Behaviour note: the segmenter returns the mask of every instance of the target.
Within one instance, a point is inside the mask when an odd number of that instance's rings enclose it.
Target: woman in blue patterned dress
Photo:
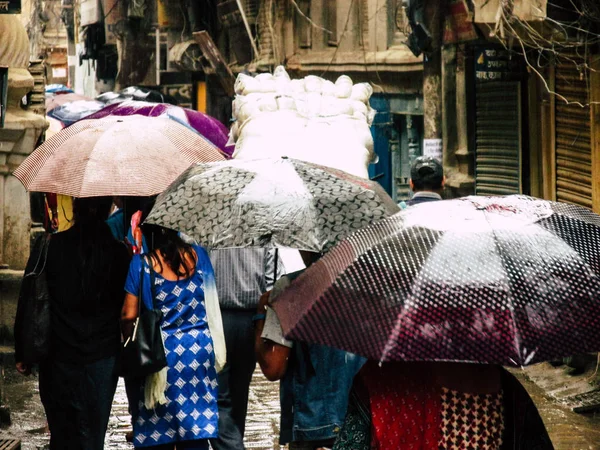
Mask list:
[[[208,439],[217,437],[218,410],[217,405],[217,375],[215,363],[215,347],[221,351],[219,339],[221,331],[220,314],[209,307],[208,315],[206,305],[217,301],[213,270],[206,251],[200,247],[184,243],[175,231],[151,225],[142,227],[150,249],[149,255],[134,255],[125,286],[126,294],[122,317],[124,336],[131,335],[133,322],[137,316],[140,281],[142,276],[142,299],[147,308],[159,308],[163,311],[162,332],[167,359],[166,384],[162,401],[148,403],[149,378],[141,383],[139,407],[134,418],[134,447],[160,450],[179,449],[208,449]],[[211,331],[217,334],[214,343]],[[212,323],[218,323],[213,331]]]

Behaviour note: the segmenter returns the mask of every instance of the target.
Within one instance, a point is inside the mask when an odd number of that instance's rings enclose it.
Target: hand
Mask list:
[[[16,366],[17,371],[23,375],[27,376],[31,374],[31,369],[30,365],[27,364],[22,362],[18,362],[17,361]]]
[[[59,221],[58,214],[53,211],[52,216],[51,223],[51,227],[54,232],[58,231],[59,227]]]
[[[269,304],[269,300],[271,291],[268,291],[261,295],[257,309],[257,314],[262,314],[266,312],[267,307]]]

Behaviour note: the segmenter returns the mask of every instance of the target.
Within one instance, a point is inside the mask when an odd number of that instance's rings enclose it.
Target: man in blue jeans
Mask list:
[[[320,345],[288,341],[283,337],[280,324],[273,310],[268,306],[302,271],[289,274],[277,281],[272,291],[263,295],[259,304],[258,312],[253,319],[255,323],[255,350],[258,361],[265,376],[271,381],[281,380],[280,390],[281,416],[280,445],[289,444],[289,450],[313,450],[332,446],[344,422],[353,378],[365,362],[364,358],[336,349]],[[300,252],[307,266],[319,255],[307,252]]]

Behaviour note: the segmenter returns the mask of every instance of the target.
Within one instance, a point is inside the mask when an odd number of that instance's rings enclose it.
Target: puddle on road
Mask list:
[[[5,385],[5,401],[11,411],[12,425],[8,428],[0,430],[0,438],[21,438],[23,450],[44,450],[49,443],[49,436],[46,430],[45,414],[39,396],[37,377],[33,376],[26,378],[15,374]],[[246,432],[246,448],[257,450],[278,450],[282,447],[278,446],[279,427],[279,383],[272,383],[266,380],[259,371],[254,374],[250,394]],[[125,433],[131,429],[126,393],[123,382],[120,378],[113,404],[105,444],[106,450],[133,450],[133,446],[125,441]]]
[[[544,390],[532,382],[520,371],[513,372],[526,388],[535,403],[547,429],[556,450],[600,450],[600,412],[585,414],[576,414],[569,408],[549,399]]]
[[[0,435],[4,438],[17,438],[22,440],[22,450],[44,450],[48,448],[49,440],[49,434],[47,433],[45,415],[39,396],[37,377],[31,376],[21,380],[15,379],[5,385],[5,401],[11,411],[12,426],[0,431]],[[122,380],[120,380],[114,400],[104,448],[112,450],[133,450],[133,446],[126,442],[125,434],[130,428],[130,417],[127,410],[127,400]]]
[[[548,399],[541,388],[520,376],[519,378],[527,388],[539,409],[553,441],[556,450],[600,450],[600,413],[589,415],[578,415]],[[13,423],[9,428],[0,430],[0,437],[22,439],[22,450],[41,450],[49,443],[49,437],[45,430],[45,420],[43,408],[40,403],[36,377],[22,378],[11,375],[5,386],[5,400],[10,408]],[[281,450],[278,443],[279,429],[279,383],[268,382],[259,371],[254,374],[250,393],[246,433],[246,448],[256,450]],[[106,450],[132,450],[133,446],[125,441],[125,434],[130,428],[130,417],[127,410],[127,400],[123,382],[120,380],[113,405],[105,445]]]
[[[38,388],[37,377],[32,376],[26,378],[16,375],[13,379],[7,380],[7,384],[4,385],[4,400],[10,409],[12,424],[9,428],[0,430],[0,435],[4,438],[14,438],[21,439],[22,443],[22,450],[34,450],[43,449],[49,442],[49,436],[46,429],[46,424],[44,411],[39,398],[39,392]]]

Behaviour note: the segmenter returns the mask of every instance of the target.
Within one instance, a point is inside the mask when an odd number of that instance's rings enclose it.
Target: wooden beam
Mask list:
[[[234,86],[235,82],[235,77],[211,37],[207,31],[193,32],[193,37],[198,44],[202,52],[204,57],[208,62],[210,66],[218,78],[221,85],[228,96],[235,96]]]
[[[543,155],[543,135],[542,131],[544,115],[543,110],[543,94],[540,90],[540,81],[535,73],[528,77],[528,123],[529,135],[528,133],[529,145],[529,165],[530,195],[537,197],[543,197],[543,165],[542,161]]]
[[[555,105],[556,95],[554,94],[555,88],[555,67],[551,65],[546,73],[548,85],[550,92],[543,92],[543,101],[541,111],[542,160],[542,168],[543,198],[549,200],[556,201],[556,153],[555,130]]]

